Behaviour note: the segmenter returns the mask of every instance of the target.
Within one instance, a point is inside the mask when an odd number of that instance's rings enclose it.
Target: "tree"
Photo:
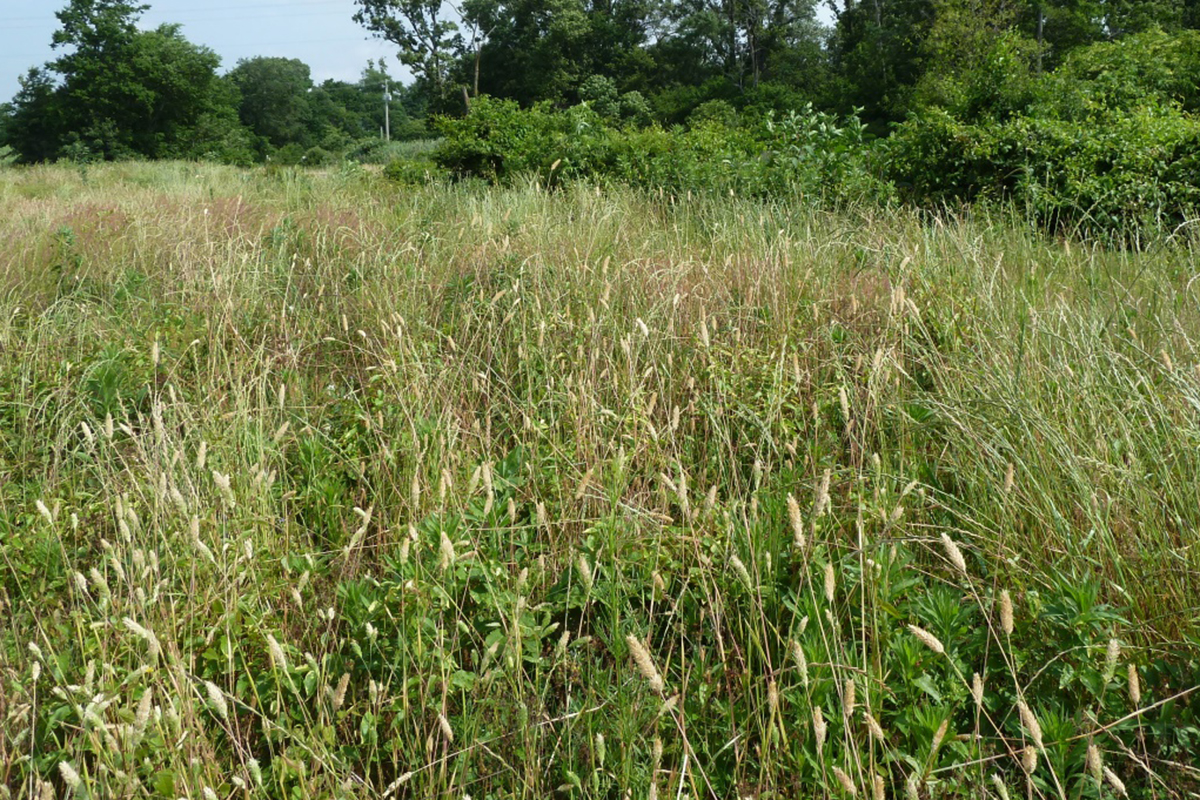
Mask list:
[[[439,98],[444,98],[447,92],[449,71],[455,59],[462,51],[462,41],[457,24],[444,15],[442,0],[356,0],[358,7],[353,19],[377,36],[391,42],[400,48],[399,57],[402,63],[410,67],[417,78],[427,82]]]
[[[275,57],[257,57],[240,60],[228,76],[240,91],[239,118],[252,132],[276,148],[293,143],[305,146],[310,144],[311,109],[308,95],[313,86],[309,66],[300,60]]]
[[[912,108],[912,93],[925,70],[925,38],[935,18],[934,0],[847,0],[838,15],[830,49],[832,66],[841,83],[837,93],[840,97],[839,110],[846,113],[857,107],[862,108],[864,119],[876,133],[885,133],[890,123],[902,120]]]
[[[139,31],[135,23],[146,6],[115,0],[73,0],[57,15],[62,27],[53,35],[53,47],[66,51],[58,59],[28,73],[16,98],[8,137],[27,162],[67,156],[80,158],[169,157],[188,153],[195,140],[195,129],[202,119],[230,112],[229,96],[217,90],[221,84],[216,72],[220,60],[213,51],[186,41],[177,25],[164,25],[149,31]]]
[[[134,69],[134,43],[138,34],[136,21],[148,6],[117,0],[71,0],[67,7],[56,13],[62,27],[52,37],[52,47],[69,50],[48,66],[63,79],[58,95],[64,138],[71,138],[75,154],[86,150],[104,159],[135,155],[131,140],[139,118],[144,117],[151,100]]]
[[[62,134],[62,129],[55,88],[55,82],[49,71],[41,68],[33,68],[19,79],[20,88],[13,101],[11,114],[6,125],[5,142],[19,153],[21,160],[27,163],[39,162],[56,156]]]

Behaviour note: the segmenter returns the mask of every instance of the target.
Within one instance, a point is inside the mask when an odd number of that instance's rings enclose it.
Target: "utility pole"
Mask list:
[[[390,102],[392,98],[390,91],[390,81],[384,84],[385,123],[385,141],[390,142]]]

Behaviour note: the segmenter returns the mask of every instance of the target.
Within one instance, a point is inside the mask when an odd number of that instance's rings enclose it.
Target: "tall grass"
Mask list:
[[[435,797],[1184,796],[1197,789],[1196,724],[1200,404],[1195,241],[1174,241],[1133,253],[1044,238],[1010,218],[923,219],[898,211],[827,214],[786,204],[567,188],[394,187],[353,169],[328,175],[136,164],[0,172],[0,495],[0,604],[11,622],[0,639],[0,776],[10,797]]]

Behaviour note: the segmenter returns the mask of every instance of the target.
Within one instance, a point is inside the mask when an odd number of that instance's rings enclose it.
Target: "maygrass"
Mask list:
[[[488,189],[446,184],[398,192],[359,170],[318,174],[175,165],[124,164],[6,171],[0,185],[0,236],[12,245],[0,268],[0,367],[4,414],[1,609],[10,617],[0,663],[28,663],[5,678],[14,748],[0,747],[0,768],[28,796],[76,784],[90,795],[441,796],[696,796],[767,795],[1006,796],[1027,768],[1032,795],[1104,780],[1107,792],[1145,794],[1184,775],[1161,746],[1190,694],[1164,705],[1157,653],[1179,676],[1193,654],[1198,574],[1189,537],[1200,525],[1196,370],[1195,242],[1184,238],[1136,253],[1080,247],[983,210],[961,219],[866,207],[823,212],[797,202],[641,193],[610,187]],[[1051,618],[1083,600],[1089,610],[1066,622],[1083,647],[1056,640]],[[1095,695],[1063,677],[1097,671],[1107,680]],[[830,731],[823,710],[840,704],[843,727]],[[1138,725],[1105,727],[1132,710]]]

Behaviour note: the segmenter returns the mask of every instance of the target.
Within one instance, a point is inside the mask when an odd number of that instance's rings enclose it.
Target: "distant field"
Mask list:
[[[1195,797],[1200,785],[1200,333],[1199,240],[1180,237],[1134,253],[1043,237],[1014,217],[927,218],[878,208],[825,213],[782,202],[673,197],[589,188],[400,187],[354,166],[315,173],[174,164],[0,171],[0,637],[0,783],[5,797],[318,798],[983,798]]]

